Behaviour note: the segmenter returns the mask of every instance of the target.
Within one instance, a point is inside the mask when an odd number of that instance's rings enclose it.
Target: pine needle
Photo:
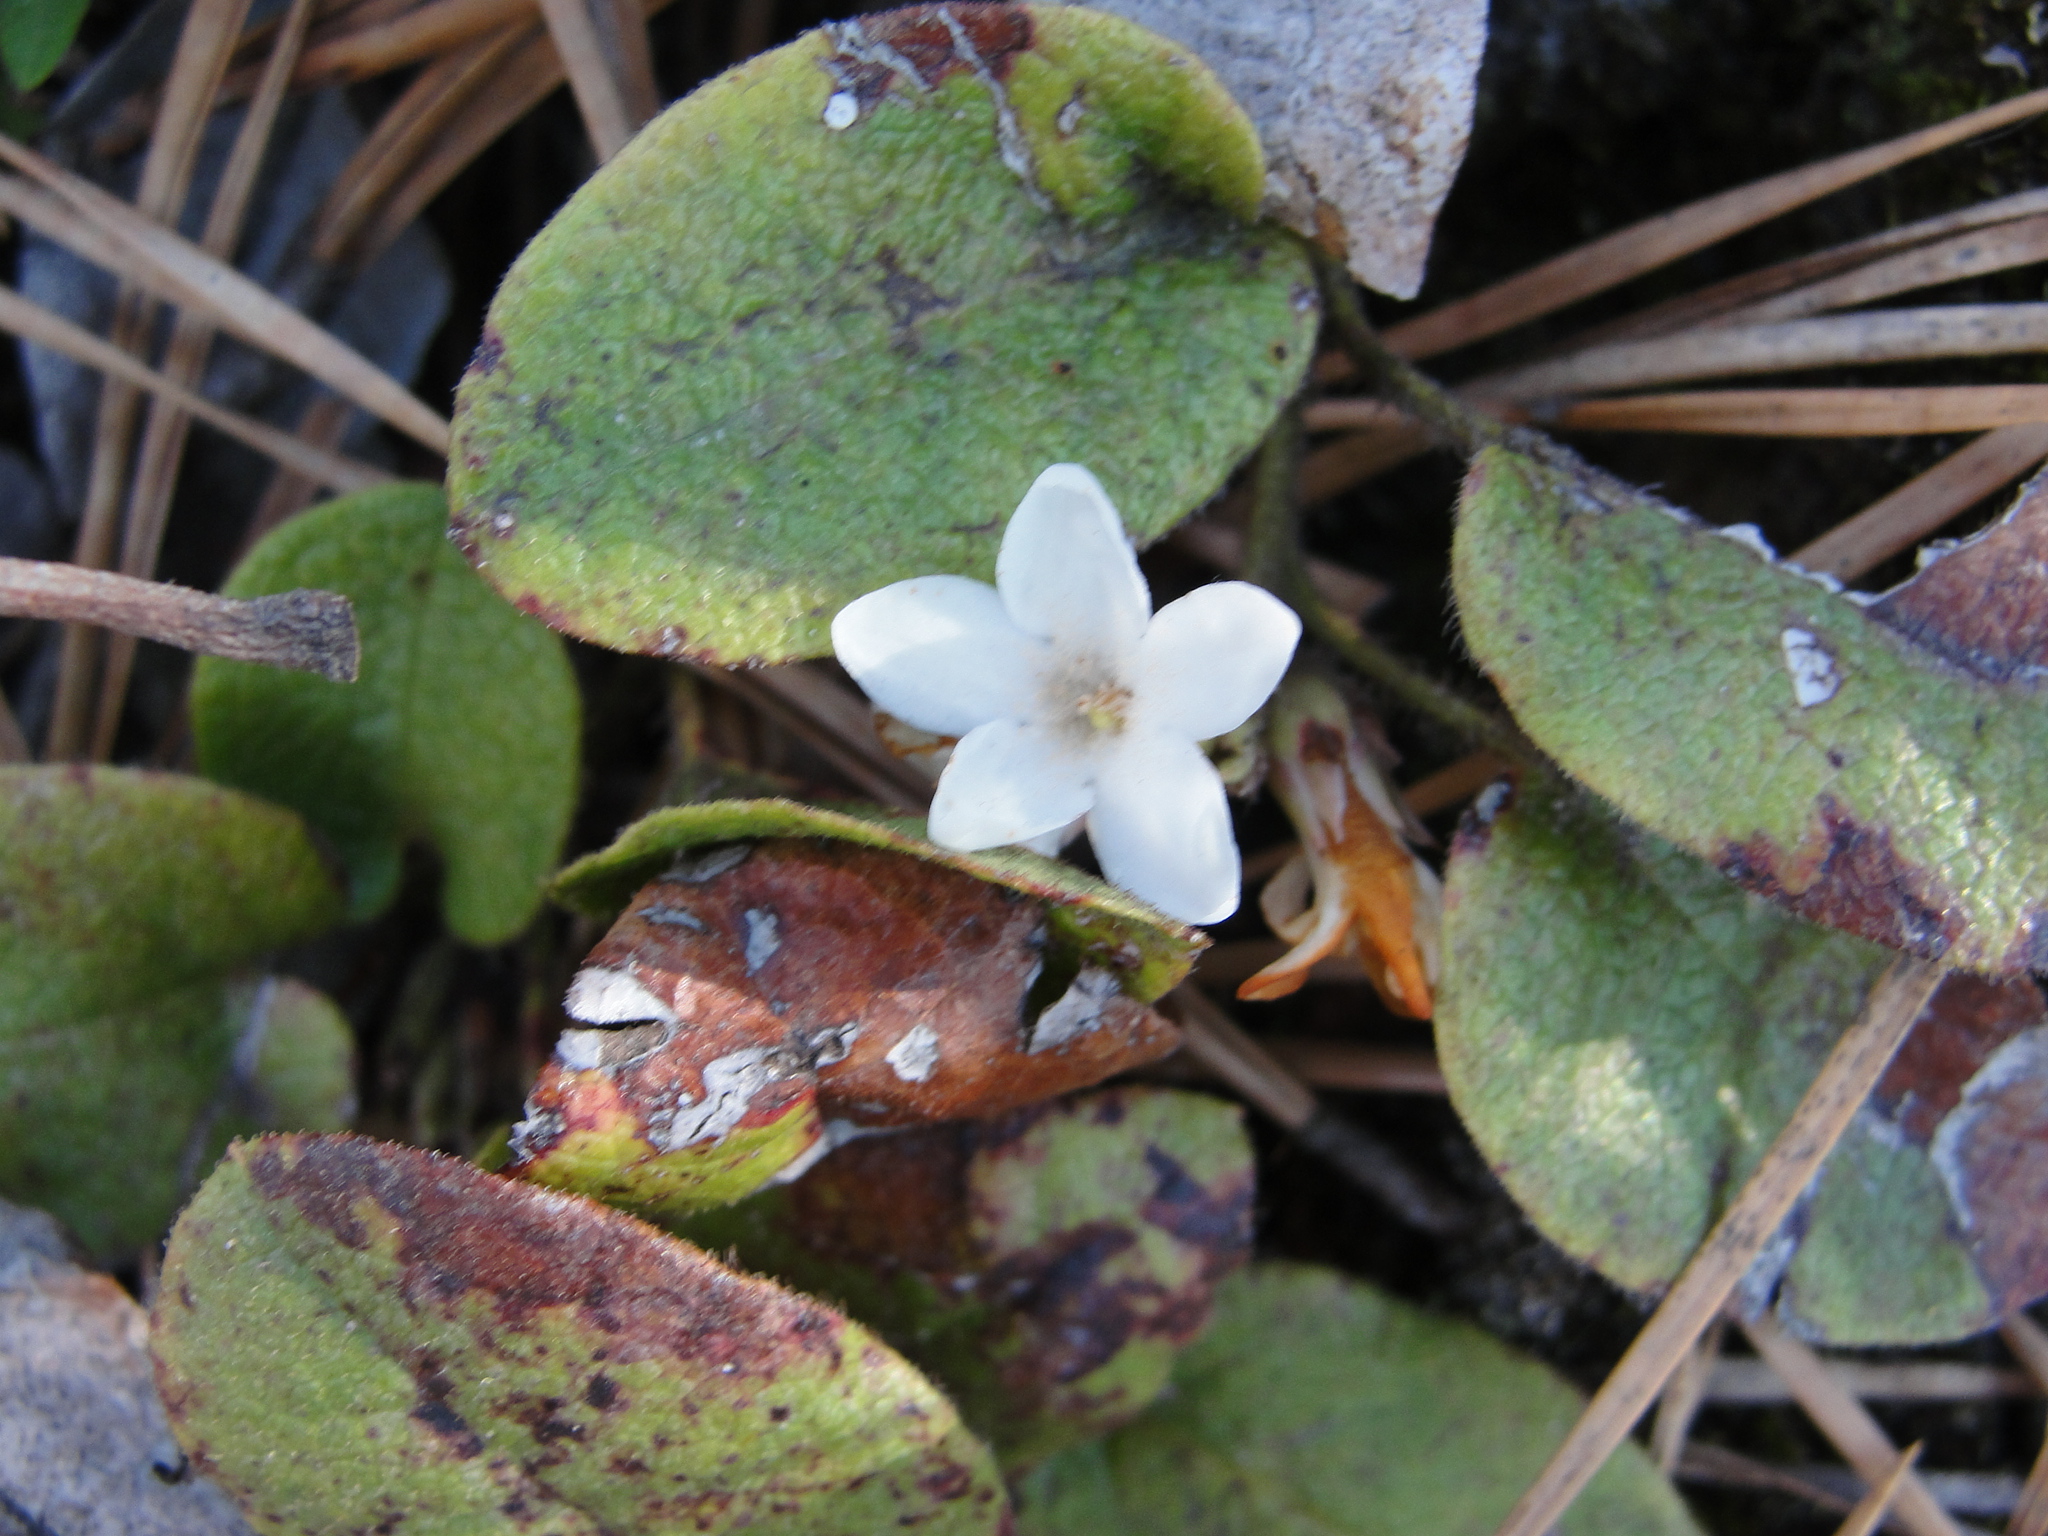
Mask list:
[[[1401,356],[1417,360],[1473,343],[1601,292],[1825,196],[1920,157],[2048,110],[2048,90],[2035,91],[1880,144],[1787,171],[1639,222],[1393,328],[1386,333],[1386,344]]]
[[[256,348],[292,364],[438,454],[447,453],[449,423],[365,357],[257,283],[107,193],[6,136],[0,134],[0,157],[41,185],[0,176],[0,207],[87,259],[112,270],[177,305],[196,310]]]
[[[1594,431],[1637,431],[1772,437],[1842,437],[1939,434],[2048,423],[2048,385],[1774,389],[1681,392],[1575,402],[1526,411],[1527,418],[1551,429]]]
[[[1857,1398],[1833,1377],[1815,1352],[1767,1318],[1742,1320],[1743,1331],[1762,1357],[1785,1382],[1806,1414],[1872,1489],[1881,1489],[1896,1476],[1898,1483],[1893,1499],[1899,1518],[1915,1536],[1961,1536],[1961,1530],[1910,1467],[1910,1459],[1902,1469],[1900,1453]]]

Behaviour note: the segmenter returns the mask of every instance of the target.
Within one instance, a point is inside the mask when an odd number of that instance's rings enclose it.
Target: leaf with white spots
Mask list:
[[[1476,80],[1487,33],[1486,0],[1274,0],[1251,6],[1236,0],[1095,0],[1094,8],[1121,15],[1192,48],[1247,110],[1258,129],[1268,157],[1268,205],[1285,223],[1340,250],[1357,279],[1397,298],[1414,298],[1422,283],[1435,220],[1466,152],[1476,101]]]
[[[1460,831],[1448,866],[1445,981],[1436,1016],[1437,1043],[1452,1101],[1491,1166],[1539,1229],[1567,1252],[1624,1286],[1648,1294],[1671,1282],[1755,1167],[1892,956],[1871,943],[1791,918],[1660,839],[1628,828],[1587,799],[1530,785],[1477,806]],[[2048,1292],[2042,1212],[2048,1209],[2048,1007],[2035,980],[1948,976],[1816,1181],[1744,1284],[1744,1304],[1769,1308],[1804,1335],[1844,1345],[1917,1344],[1972,1335]]]
[[[1213,1290],[1250,1252],[1254,1158],[1238,1108],[1202,1094],[1129,1086],[1084,1094],[994,1118],[859,1139],[836,1150],[797,1181],[734,1207],[690,1218],[680,1232],[712,1252],[736,1251],[738,1263],[806,1291],[832,1296],[940,1382],[1011,1472],[1129,1421],[1165,1388],[1174,1358],[1206,1326]]]
[[[594,1202],[541,1191],[432,1153],[350,1137],[270,1137],[238,1144],[180,1218],[167,1252],[151,1330],[158,1377],[179,1440],[195,1464],[234,1496],[260,1530],[394,1530],[430,1536],[744,1531],[779,1536],[913,1528],[937,1536],[979,1536],[1008,1528],[1007,1501],[991,1457],[932,1384],[860,1326],[819,1303],[722,1266],[698,1250]]]
[[[973,870],[971,856],[923,857],[910,836],[852,817],[770,801],[680,808],[650,818],[662,835],[610,866],[607,880],[661,852],[652,873],[571,982],[566,1007],[575,1022],[538,1078],[511,1141],[511,1172],[664,1219],[735,1200],[801,1167],[842,1131],[1000,1113],[1091,1084],[1173,1050],[1176,1030],[1126,989],[1145,974],[1138,952],[1101,954],[1103,934],[1057,923],[1062,908],[1033,887]],[[813,836],[762,836],[780,829]]]
[[[1076,6],[957,3],[864,15],[808,33],[705,84],[658,118],[578,191],[514,264],[491,307],[482,345],[458,393],[449,483],[455,537],[488,579],[517,604],[567,632],[614,648],[728,663],[828,654],[831,616],[862,593],[935,572],[990,578],[1004,522],[1047,464],[1077,462],[1095,469],[1141,543],[1154,540],[1212,496],[1299,386],[1316,337],[1319,302],[1304,254],[1282,229],[1255,224],[1265,173],[1257,132],[1221,84],[1182,48],[1119,18]]]
[[[1762,552],[1752,532],[1734,538],[1551,450],[1540,455],[1493,448],[1479,454],[1466,481],[1452,562],[1462,633],[1524,730],[1565,768],[1629,816],[1799,915],[1885,945],[1998,975],[2048,967],[2048,700],[2048,486],[2030,485],[2008,517],[1877,599],[1846,593]]]

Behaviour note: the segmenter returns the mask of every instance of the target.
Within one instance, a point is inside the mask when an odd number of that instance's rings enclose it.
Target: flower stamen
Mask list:
[[[1129,705],[1132,698],[1132,689],[1113,683],[1106,683],[1075,700],[1074,709],[1095,731],[1112,734],[1121,731],[1127,722]]]

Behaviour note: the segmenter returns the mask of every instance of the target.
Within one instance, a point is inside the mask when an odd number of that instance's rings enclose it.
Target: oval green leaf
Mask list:
[[[60,63],[73,42],[90,0],[0,0],[0,55],[16,90],[26,92],[42,84]]]
[[[152,1324],[159,1381],[181,1445],[264,1529],[403,1530],[423,1536],[544,1531],[583,1536],[689,1531],[804,1536],[913,1527],[940,1536],[998,1532],[1007,1522],[1007,1500],[990,1458],[934,1387],[864,1330],[821,1305],[725,1268],[692,1248],[596,1203],[540,1191],[433,1154],[353,1137],[271,1137],[237,1144],[173,1229]]]
[[[1892,947],[1998,974],[2048,967],[2048,702],[2040,680],[2047,591],[2039,578],[2048,496],[2036,495],[1973,550],[1956,551],[1883,600],[1864,604],[1758,552],[1753,529],[1718,530],[1556,454],[1550,463],[1502,449],[1485,450],[1466,479],[1452,573],[1464,636],[1522,725],[1545,751],[1628,815],[1804,917]]]
[[[814,32],[730,71],[670,108],[579,190],[515,263],[492,305],[482,346],[459,391],[449,480],[456,538],[502,593],[559,628],[610,647],[729,663],[828,654],[830,617],[853,597],[900,579],[949,571],[990,579],[1004,524],[1041,469],[1077,461],[1097,473],[1141,543],[1156,538],[1212,495],[1299,386],[1319,321],[1313,280],[1290,235],[1244,223],[1260,201],[1263,161],[1251,123],[1193,54],[1120,19],[1076,7],[964,3],[871,15]]]
[[[1435,1027],[1452,1101],[1496,1173],[1546,1236],[1623,1286],[1650,1292],[1671,1282],[1761,1158],[1892,956],[1877,946],[1794,919],[1654,836],[1629,830],[1587,801],[1530,790],[1502,808],[1495,790],[1461,831],[1448,869],[1444,984]],[[1775,1308],[1802,1335],[1844,1345],[1919,1344],[1975,1333],[2048,1290],[2048,1257],[2037,1240],[2048,1175],[2048,1012],[2034,982],[1950,975],[1782,1233],[1745,1282],[1745,1305]]]
[[[254,549],[222,590],[244,598],[306,586],[341,591],[353,601],[362,649],[360,678],[354,684],[210,657],[198,662],[192,693],[193,726],[202,768],[211,777],[295,808],[339,848],[350,870],[353,917],[373,916],[395,896],[406,841],[421,838],[438,848],[446,870],[442,904],[451,929],[474,944],[501,943],[529,921],[560,848],[576,793],[580,700],[559,638],[508,608],[446,543],[444,497],[436,486],[414,483],[372,489],[323,504],[279,527]]]
[[[229,978],[279,945],[310,937],[342,918],[341,891],[293,813],[195,778],[107,768],[0,768],[0,1080],[0,1195],[50,1208],[98,1256],[126,1250],[158,1236],[225,1131],[208,1120],[228,1112],[330,1125],[336,1108],[316,1084],[346,1075],[346,1029],[292,992],[285,1031],[294,1045],[274,1048],[270,1105],[238,1109],[236,1084],[259,1091],[266,1077],[252,991]],[[255,1057],[239,1072],[235,1048],[245,1040]]]
[[[1164,1390],[1176,1355],[1207,1325],[1213,1288],[1250,1252],[1254,1157],[1238,1108],[1204,1095],[1165,1089],[1123,1088],[1089,1093],[1002,1117],[857,1141],[836,1151],[794,1183],[677,1227],[689,1239],[800,1289],[834,1297],[938,1381],[1012,1472],[1129,1421]]]
[[[1582,1411],[1581,1397],[1547,1370],[1465,1323],[1429,1315],[1329,1270],[1269,1262],[1223,1283],[1210,1333],[1182,1355],[1173,1372],[1172,1391],[1135,1422],[1098,1443],[1051,1460],[1019,1483],[1019,1536],[1363,1536],[1426,1531],[1433,1536],[1490,1536]],[[1625,1442],[1558,1523],[1559,1536],[1695,1536],[1697,1527],[1638,1446]]]
[[[665,872],[690,850],[719,843],[789,836],[831,838],[902,853],[1000,885],[1046,904],[1051,933],[1080,962],[1115,970],[1127,994],[1149,1003],[1180,983],[1208,939],[1125,892],[1064,863],[1015,848],[962,853],[929,842],[922,819],[836,810],[780,799],[720,801],[664,808],[625,828],[608,847],[571,863],[552,881],[550,895],[573,910],[606,920],[616,915],[643,885]]]

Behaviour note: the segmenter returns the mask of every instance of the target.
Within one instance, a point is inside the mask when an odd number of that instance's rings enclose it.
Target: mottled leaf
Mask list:
[[[560,640],[507,607],[445,542],[445,502],[437,486],[403,483],[339,498],[293,519],[267,536],[232,575],[223,591],[244,598],[309,585],[342,592],[353,601],[362,647],[361,676],[355,684],[213,658],[200,660],[192,688],[193,726],[203,769],[211,777],[296,808],[341,850],[351,875],[353,916],[373,916],[395,895],[407,840],[430,841],[443,856],[445,911],[451,928],[471,942],[490,945],[512,936],[530,919],[559,850],[576,792],[579,701]]]
[[[157,1396],[145,1347],[146,1317],[117,1281],[72,1265],[51,1217],[0,1202],[0,1416],[0,1488],[14,1508],[60,1536],[247,1536],[248,1528],[225,1495],[186,1465]]]
[[[1135,1422],[1096,1444],[1054,1458],[1019,1484],[1020,1536],[1366,1536],[1427,1531],[1432,1536],[1489,1536],[1578,1416],[1583,1402],[1567,1384],[1470,1325],[1430,1315],[1328,1270],[1269,1263],[1223,1282],[1211,1328],[1174,1366],[1171,1391]],[[1691,1536],[1697,1527],[1636,1445],[1625,1443],[1558,1523],[1559,1536]]]
[[[1121,15],[1194,49],[1249,113],[1264,142],[1269,166],[1268,205],[1291,226],[1341,252],[1360,281],[1397,298],[1413,298],[1422,284],[1434,222],[1464,156],[1473,120],[1476,80],[1487,31],[1486,0],[1288,0],[1251,6],[1228,0],[1096,0],[1095,8]]]
[[[738,1206],[694,1217],[679,1230],[695,1242],[802,1290],[832,1296],[937,1380],[1012,1470],[1099,1435],[1137,1415],[1165,1386],[1173,1359],[1207,1324],[1214,1286],[1249,1253],[1254,1168],[1239,1110],[1207,1096],[1165,1089],[1123,1088],[1088,1094],[997,1118],[864,1139],[838,1149],[798,1180]]]
[[[316,934],[343,915],[338,886],[293,813],[193,778],[127,769],[0,768],[0,1082],[0,1195],[34,1202],[57,1213],[94,1254],[111,1254],[157,1237],[199,1171],[221,1115],[237,1113],[238,1083],[259,1094],[265,1077],[259,1047],[238,1072],[236,1045],[252,1037],[254,991],[230,978],[276,946]],[[329,1125],[336,1106],[306,1079],[346,1073],[347,1035],[327,1007],[292,991],[268,1112]]]
[[[785,799],[721,801],[662,809],[625,828],[609,847],[571,863],[553,881],[550,894],[572,909],[599,918],[613,918],[641,887],[696,849],[737,840],[779,836],[828,838],[903,853],[1011,890],[1044,904],[1051,933],[1082,960],[1117,972],[1124,990],[1141,1001],[1152,1002],[1183,980],[1208,938],[1128,894],[1067,864],[1014,848],[961,853],[927,841],[922,819],[822,808]]]
[[[17,91],[28,91],[42,84],[67,53],[87,10],[89,0],[0,0],[0,56]]]
[[[1648,1291],[1670,1282],[1755,1167],[1891,957],[1877,946],[1788,917],[1660,839],[1628,829],[1587,802],[1530,791],[1507,805],[1494,790],[1460,834],[1448,871],[1445,986],[1436,1018],[1439,1050],[1454,1104],[1497,1173],[1545,1235],[1622,1285]],[[1952,973],[1817,1180],[1744,1286],[1747,1306],[1773,1306],[1803,1334],[1844,1344],[1918,1343],[1975,1333],[2048,1288],[2048,1008],[2032,979],[1997,980]]]
[[[687,855],[642,889],[573,978],[565,1008],[583,1026],[564,1032],[512,1137],[513,1172],[642,1211],[669,1216],[746,1195],[807,1152],[832,1120],[870,1128],[998,1113],[1084,1086],[1172,1051],[1178,1032],[1120,986],[1119,975],[1057,938],[1047,906],[1006,885],[860,840],[812,837],[726,842]]]
[[[1999,974],[2048,965],[2048,716],[2048,589],[2038,547],[2048,540],[2048,494],[2032,489],[2006,522],[1877,602],[1859,601],[1760,553],[1754,529],[1717,530],[1556,454],[1553,464],[1496,448],[1479,455],[1466,483],[1454,553],[1454,582],[1464,636],[1527,732],[1569,770],[1630,816],[1800,915],[1892,947]]]
[[[819,1304],[724,1268],[695,1249],[595,1203],[540,1191],[429,1153],[350,1137],[271,1137],[236,1145],[173,1229],[153,1320],[152,1350],[180,1443],[267,1530],[393,1530],[436,1536],[549,1531],[571,1536],[738,1530],[783,1536],[910,1528],[937,1533],[998,1532],[1008,1515],[991,1459],[933,1387],[863,1329]]]
[[[899,579],[950,571],[989,579],[1005,521],[1045,465],[1077,461],[1097,472],[1137,539],[1153,540],[1212,495],[1298,386],[1317,331],[1317,298],[1303,255],[1281,230],[1248,226],[1264,185],[1258,137],[1240,108],[1188,52],[1117,18],[1078,8],[964,3],[868,15],[813,32],[731,70],[674,106],[585,184],[516,262],[493,303],[482,345],[459,391],[450,483],[456,537],[493,584],[556,627],[612,647],[725,662],[828,654],[830,617],[850,599]]]

